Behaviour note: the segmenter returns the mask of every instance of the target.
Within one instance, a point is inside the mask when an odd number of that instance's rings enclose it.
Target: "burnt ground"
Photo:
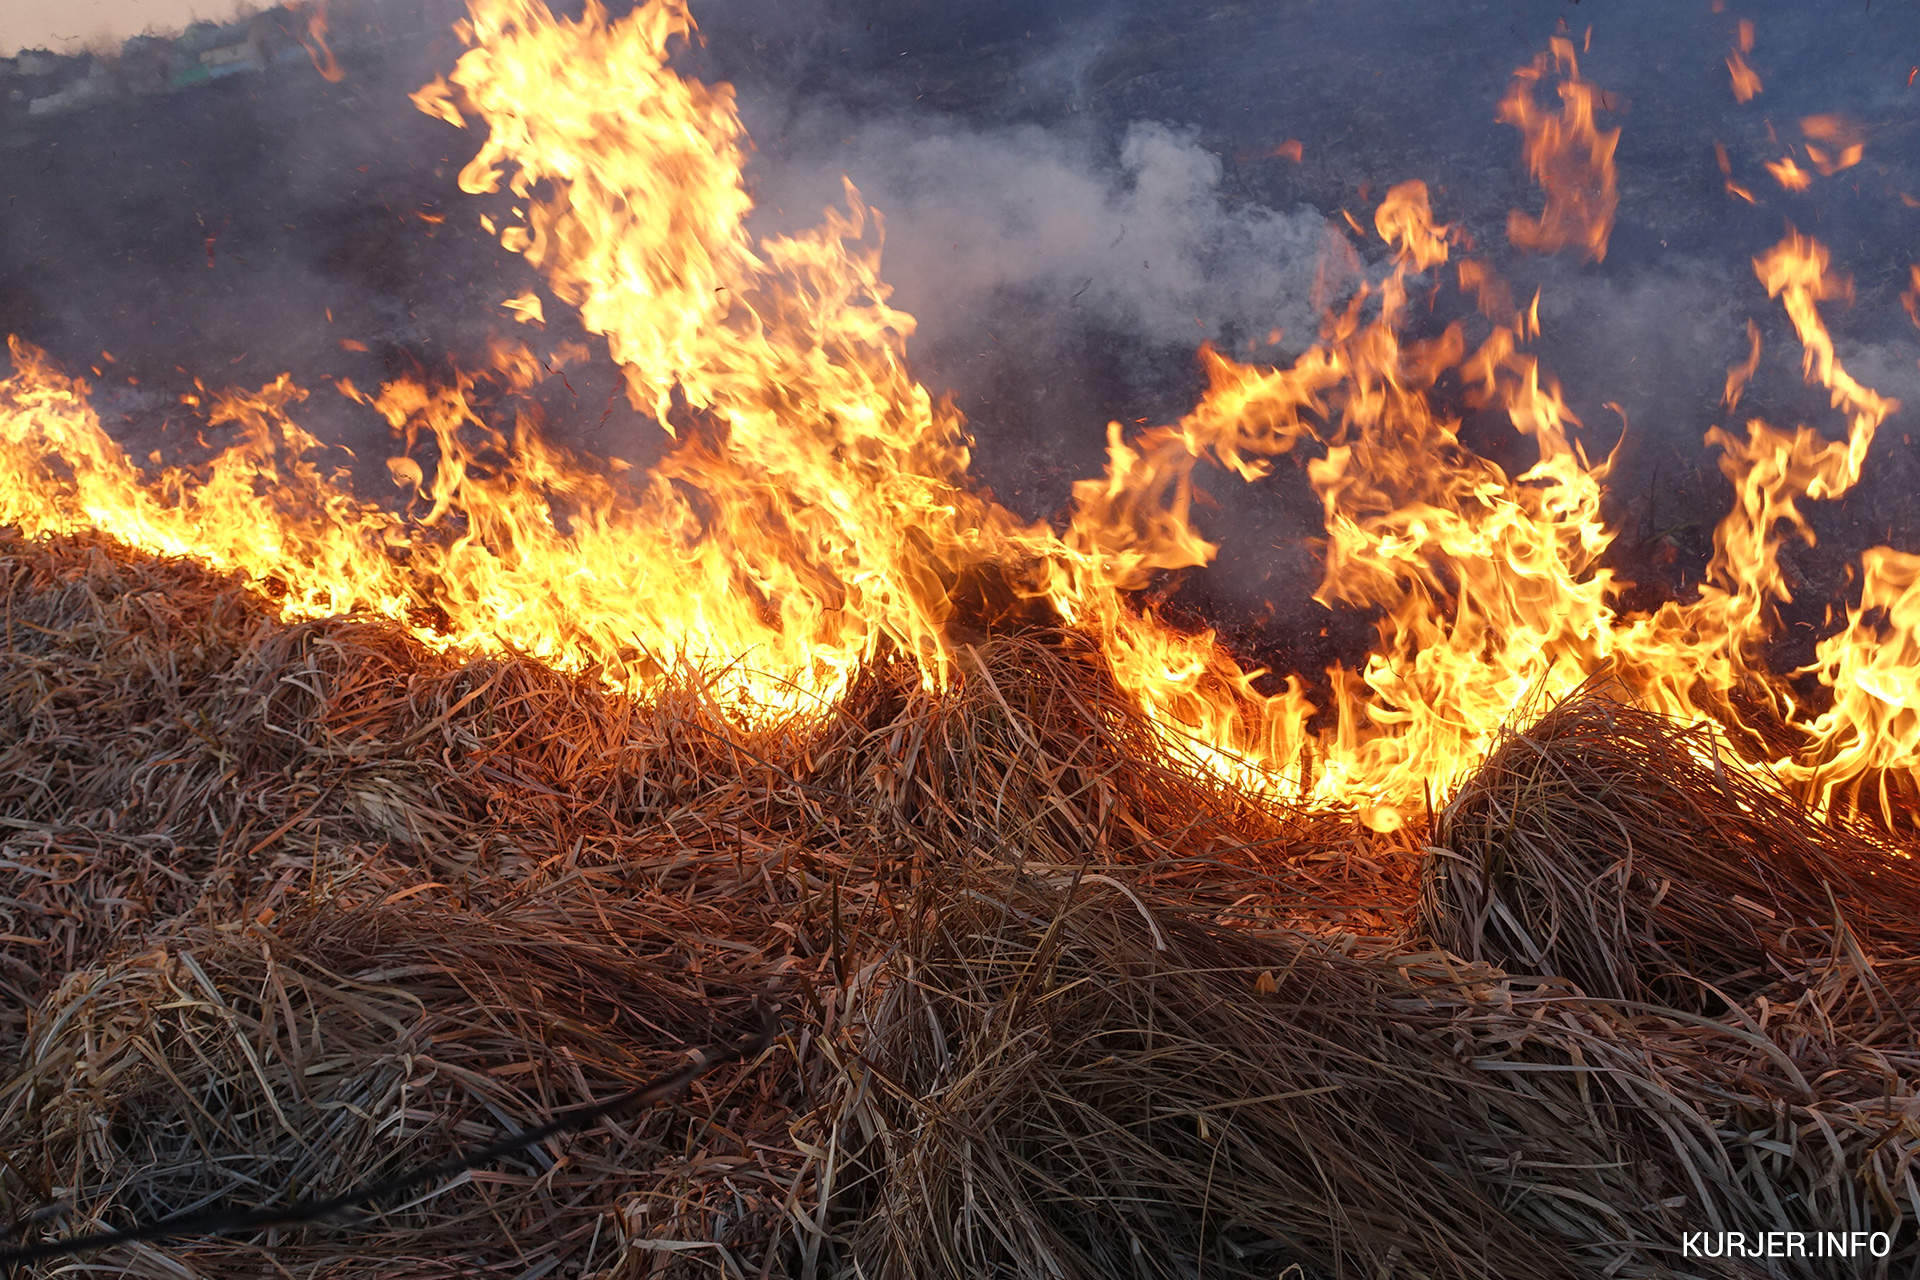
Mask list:
[[[1461,224],[1525,294],[1543,290],[1541,357],[1565,384],[1590,452],[1607,451],[1630,421],[1614,487],[1620,566],[1650,602],[1697,579],[1729,492],[1700,436],[1716,421],[1725,367],[1745,354],[1744,322],[1759,322],[1768,354],[1740,413],[1840,427],[1799,376],[1797,343],[1747,265],[1792,223],[1822,238],[1857,284],[1853,303],[1826,308],[1842,352],[1863,380],[1910,402],[1885,428],[1859,490],[1812,512],[1821,543],[1789,555],[1805,587],[1788,615],[1782,660],[1801,658],[1857,551],[1878,541],[1920,552],[1920,451],[1912,443],[1920,342],[1898,301],[1920,238],[1920,165],[1920,8],[1886,3],[1839,7],[1637,0],[1608,8],[1549,0],[1409,6],[1366,0],[1183,4],[823,0],[693,2],[708,37],[688,68],[736,82],[756,141],[755,181],[776,189],[784,171],[884,164],[854,144],[865,123],[999,139],[1023,128],[1070,139],[1095,169],[1113,165],[1130,125],[1165,121],[1217,161],[1222,208],[1368,215],[1381,189],[1409,177],[1429,182],[1439,217]],[[490,200],[461,195],[454,178],[476,140],[414,110],[405,97],[457,57],[449,0],[392,0],[392,38],[349,54],[337,86],[301,66],[59,116],[11,119],[0,136],[0,328],[47,348],[74,372],[99,368],[98,399],[110,427],[143,452],[196,426],[178,400],[199,377],[211,385],[258,385],[287,370],[313,391],[302,421],[377,463],[384,426],[329,387],[480,358],[490,334],[514,332],[497,303],[535,284],[531,271],[476,226]],[[1199,385],[1192,344],[1005,285],[963,310],[932,308],[912,349],[928,384],[954,393],[977,433],[979,479],[1028,517],[1057,512],[1073,479],[1098,469],[1108,419],[1164,421],[1189,405]],[[1506,210],[1539,207],[1518,161],[1517,134],[1493,120],[1510,75],[1562,25],[1577,41],[1593,23],[1585,74],[1609,91],[1619,126],[1620,212],[1605,262],[1528,258],[1503,251]],[[1310,670],[1365,647],[1367,620],[1312,604],[1317,506],[1295,468],[1265,486],[1209,477],[1220,562],[1169,587],[1175,612],[1219,622],[1246,648],[1281,666]],[[646,461],[660,433],[620,398],[602,344],[592,362],[542,390],[550,432],[585,449]],[[1761,169],[1815,112],[1842,112],[1866,127],[1865,162],[1793,195]],[[1737,105],[1723,64],[1737,17],[1755,21],[1762,96]],[[1505,423],[1469,418],[1467,439],[1512,466],[1527,460]],[[1713,156],[1717,140],[1757,205],[1729,197]],[[585,338],[551,305],[546,344]],[[1302,141],[1299,163],[1270,154],[1287,137]],[[844,155],[820,121],[849,122]],[[890,243],[910,244],[914,228],[895,222]]]

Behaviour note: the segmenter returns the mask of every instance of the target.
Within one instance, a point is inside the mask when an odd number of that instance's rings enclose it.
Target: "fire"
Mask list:
[[[1764,162],[1764,166],[1785,191],[1804,191],[1811,186],[1811,175],[1797,164],[1791,155],[1782,157],[1779,161]]]
[[[1718,166],[1723,176],[1725,188],[1729,194],[1744,200],[1750,204],[1756,203],[1756,199],[1750,191],[1733,181],[1731,163],[1725,145],[1715,140],[1714,149]]]
[[[1751,52],[1754,42],[1754,28],[1750,20],[1742,19],[1737,26],[1736,47],[1730,52],[1727,62],[1730,73],[1733,93],[1737,101],[1744,103],[1761,93],[1762,85],[1760,78],[1747,63],[1744,55]]]
[[[1887,790],[1920,764],[1920,560],[1880,547],[1862,560],[1862,598],[1807,671],[1831,696],[1809,708],[1759,662],[1775,605],[1789,597],[1779,555],[1785,536],[1811,537],[1800,503],[1839,496],[1858,481],[1876,430],[1898,406],[1847,374],[1819,312],[1848,291],[1819,243],[1792,231],[1753,268],[1794,324],[1808,377],[1847,421],[1845,439],[1753,422],[1709,433],[1737,495],[1696,598],[1623,614],[1602,507],[1612,459],[1589,456],[1558,386],[1527,350],[1541,322],[1435,212],[1423,183],[1392,187],[1370,220],[1391,266],[1329,313],[1320,341],[1287,367],[1247,364],[1203,348],[1207,392],[1180,421],[1133,431],[1109,425],[1106,474],[1078,481],[1065,525],[1026,525],[971,484],[966,424],[907,371],[912,318],[887,304],[877,217],[852,189],[813,232],[754,241],[746,231],[745,138],[730,88],[685,79],[666,65],[671,45],[695,34],[681,0],[653,0],[615,23],[595,4],[578,20],[557,20],[534,0],[473,0],[458,66],[414,97],[423,111],[486,135],[460,180],[468,192],[513,191],[519,220],[488,230],[540,269],[549,291],[607,341],[632,397],[674,440],[650,474],[566,452],[489,405],[548,374],[525,347],[499,343],[491,371],[341,390],[381,413],[404,445],[386,464],[403,502],[354,498],[339,458],[296,424],[305,393],[285,377],[258,391],[208,394],[208,421],[236,441],[202,466],[136,466],[102,430],[87,391],[17,340],[0,394],[0,519],[36,536],[97,529],[130,545],[242,573],[293,619],[357,610],[389,618],[435,648],[527,654],[639,697],[694,678],[748,723],[811,715],[831,706],[866,662],[901,654],[937,689],[965,658],[963,634],[1006,613],[1054,618],[1091,638],[1123,687],[1192,764],[1285,799],[1351,808],[1376,829],[1396,827],[1454,786],[1512,720],[1604,673],[1629,696],[1688,720],[1733,723],[1763,707],[1799,739],[1792,752],[1756,764],[1824,810],[1867,804],[1892,822]],[[1216,553],[1191,522],[1195,469],[1204,458],[1256,484],[1294,449],[1322,506],[1326,535],[1319,601],[1377,611],[1374,652],[1359,668],[1329,670],[1323,695],[1298,675],[1245,669],[1215,638],[1171,627],[1137,596],[1163,572],[1206,564]],[[1570,40],[1518,72],[1499,118],[1521,128],[1523,162],[1545,189],[1545,211],[1509,221],[1515,245],[1600,260],[1613,223],[1617,131],[1596,128],[1599,90],[1581,79]],[[1471,452],[1437,387],[1445,377],[1530,439],[1537,460],[1515,476]],[[1415,342],[1405,335],[1410,294],[1439,283],[1449,268],[1484,317]],[[1728,414],[1760,364],[1760,333],[1750,325],[1750,357],[1727,372]],[[1808,120],[1805,131],[1844,161],[1853,142]],[[519,321],[543,319],[539,294],[505,301]],[[1563,110],[1543,112],[1533,90],[1555,74]]]
[[[1835,115],[1814,115],[1801,120],[1802,132],[1807,139],[1806,150],[1811,161],[1822,176],[1829,176],[1860,163],[1864,153],[1864,132],[1858,124]]]
[[[1722,406],[1729,414],[1737,407],[1745,386],[1757,371],[1761,357],[1762,345],[1759,328],[1754,321],[1748,320],[1746,329],[1750,352],[1744,361],[1728,368]]]
[[[1594,117],[1601,99],[1596,87],[1580,78],[1577,58],[1570,39],[1554,37],[1550,54],[1538,55],[1530,66],[1516,70],[1510,91],[1500,105],[1498,119],[1522,129],[1523,151],[1531,174],[1544,188],[1547,202],[1537,219],[1515,210],[1509,214],[1508,237],[1515,246],[1543,253],[1556,252],[1571,243],[1579,245],[1588,261],[1603,260],[1618,200],[1612,160],[1620,130],[1599,130]],[[1534,85],[1556,71],[1562,77],[1557,89],[1563,105],[1558,115],[1541,110],[1533,92]]]
[[[329,83],[338,83],[345,79],[345,72],[339,65],[327,40],[330,28],[328,16],[328,0],[283,0],[283,7],[302,17],[304,30],[296,35],[317,71]]]

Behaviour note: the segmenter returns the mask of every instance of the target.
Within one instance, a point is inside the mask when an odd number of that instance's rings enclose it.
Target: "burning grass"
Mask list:
[[[874,662],[834,711],[747,734],[728,722],[694,679],[645,706],[514,658],[461,664],[352,618],[288,626],[231,583],[87,540],[4,544],[8,638],[0,663],[0,898],[7,997],[0,1093],[0,1206],[30,1240],[152,1219],[210,1202],[254,1207],[331,1194],[615,1094],[739,1033],[756,997],[780,1002],[784,1029],[764,1055],[711,1073],[667,1106],[607,1120],[340,1223],[113,1248],[79,1264],[97,1275],[220,1276],[1118,1276],[1743,1274],[1678,1256],[1687,1229],[1888,1230],[1906,1266],[1916,1257],[1915,876],[1867,838],[1821,826],[1715,759],[1709,739],[1591,695],[1510,736],[1422,842],[1237,794],[1169,755],[1091,650],[1071,634],[1037,631],[963,649],[951,688],[929,694],[907,663]]]

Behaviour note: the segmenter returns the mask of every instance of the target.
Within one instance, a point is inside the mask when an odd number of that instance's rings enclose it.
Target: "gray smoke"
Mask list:
[[[1007,299],[1159,347],[1190,348],[1207,339],[1246,353],[1276,345],[1295,352],[1310,343],[1317,326],[1316,296],[1350,286],[1357,266],[1344,238],[1310,207],[1284,212],[1227,200],[1221,159],[1203,148],[1194,132],[1155,122],[1133,123],[1105,157],[1089,133],[1025,126],[982,130],[946,121],[890,121],[839,128],[832,117],[799,122],[800,145],[789,159],[764,166],[756,176],[764,212],[783,227],[801,226],[837,197],[843,170],[885,220],[884,276],[895,289],[894,303],[918,317],[930,341],[989,320]]]

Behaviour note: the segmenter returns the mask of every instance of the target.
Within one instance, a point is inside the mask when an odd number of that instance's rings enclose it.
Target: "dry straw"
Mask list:
[[[781,998],[788,1018],[774,1049],[701,1079],[679,1102],[552,1142],[357,1221],[119,1248],[34,1273],[155,1276],[856,1277],[1498,1276],[1748,1274],[1678,1257],[1685,1229],[1876,1228],[1896,1233],[1895,1275],[1913,1268],[1917,1133],[1910,878],[1870,841],[1811,826],[1791,805],[1713,765],[1711,741],[1598,700],[1565,706],[1505,744],[1431,832],[1379,837],[1222,787],[1158,739],[1081,640],[1043,627],[960,646],[952,685],[932,694],[905,665],[878,657],[840,707],[746,732],[711,703],[697,671],[645,705],[519,659],[455,662],[365,620],[281,626],[258,599],[193,567],[142,560],[93,542],[0,543],[8,629],[0,664],[0,983],[0,1210],[32,1240],[214,1204],[280,1206],[500,1137],[663,1072],[736,1030],[756,996]]]
[[[1535,973],[1564,975],[1592,995],[1652,999],[1689,1009],[1719,1008],[1806,975],[1841,945],[1875,945],[1908,954],[1920,943],[1920,876],[1909,859],[1845,827],[1816,823],[1790,798],[1764,783],[1708,727],[1689,728],[1605,696],[1605,687],[1577,696],[1506,739],[1440,817],[1426,889],[1426,923],[1438,941],[1463,955]]]

